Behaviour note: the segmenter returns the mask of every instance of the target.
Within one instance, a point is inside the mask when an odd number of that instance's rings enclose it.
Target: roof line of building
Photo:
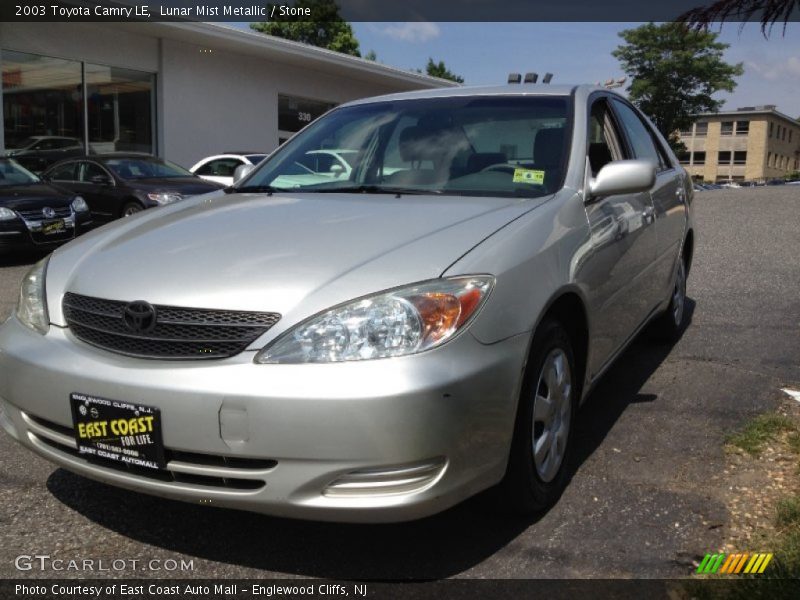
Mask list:
[[[717,117],[754,115],[759,114],[771,115],[789,122],[795,126],[800,125],[800,120],[795,119],[775,109],[763,109],[759,110],[756,109],[752,110],[739,110],[697,113],[694,117]]]
[[[185,21],[183,22],[163,22],[158,25],[185,31],[189,31],[214,38],[221,38],[229,42],[234,42],[243,46],[295,57],[306,58],[369,74],[387,77],[405,82],[419,84],[427,88],[454,87],[460,85],[455,82],[391,66],[346,54],[254,31],[249,31],[218,23]]]

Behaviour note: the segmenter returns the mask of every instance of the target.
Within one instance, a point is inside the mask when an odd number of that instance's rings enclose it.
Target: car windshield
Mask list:
[[[170,162],[143,158],[116,158],[104,160],[104,164],[118,176],[123,179],[131,180],[138,179],[173,178],[184,177],[194,177],[190,172]]]
[[[243,190],[254,189],[313,192],[428,193],[512,197],[516,196],[531,197],[552,193],[562,186],[568,147],[568,98],[564,96],[474,96],[379,102],[336,109],[297,135],[237,187]]]
[[[246,155],[246,158],[254,165],[259,164],[268,155],[264,154],[253,154],[251,155]]]
[[[13,160],[0,159],[0,187],[5,187],[19,185],[27,185],[40,182],[40,178],[24,168]]]

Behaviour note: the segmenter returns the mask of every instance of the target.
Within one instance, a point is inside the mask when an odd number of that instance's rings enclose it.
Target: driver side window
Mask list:
[[[617,128],[606,100],[601,99],[594,102],[591,109],[587,147],[587,157],[590,166],[592,177],[596,177],[602,167],[612,161],[623,160],[625,156]]]

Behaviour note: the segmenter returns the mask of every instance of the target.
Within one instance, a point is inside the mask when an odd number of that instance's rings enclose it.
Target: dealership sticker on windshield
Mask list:
[[[515,168],[513,176],[513,183],[541,184],[543,184],[544,180],[545,171],[520,168]]]
[[[134,403],[100,398],[84,394],[72,393],[70,397],[75,436],[79,453],[89,458],[95,458],[127,465],[156,470],[166,468],[159,409]]]

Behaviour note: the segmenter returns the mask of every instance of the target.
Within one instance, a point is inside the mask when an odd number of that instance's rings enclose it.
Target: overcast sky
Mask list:
[[[452,71],[463,76],[468,84],[505,84],[508,72],[554,72],[554,83],[592,83],[623,75],[618,63],[610,54],[620,44],[619,31],[637,26],[637,23],[416,23],[354,23],[353,27],[361,45],[362,55],[374,49],[380,62],[402,68],[419,68],[425,65],[429,57],[444,61]],[[768,40],[764,39],[757,24],[747,24],[740,34],[738,24],[723,25],[720,40],[731,45],[724,55],[728,62],[743,62],[745,70],[733,94],[720,94],[726,109],[762,104],[776,104],[779,110],[795,118],[800,117],[800,23],[791,23],[783,36],[782,26],[776,27]]]

